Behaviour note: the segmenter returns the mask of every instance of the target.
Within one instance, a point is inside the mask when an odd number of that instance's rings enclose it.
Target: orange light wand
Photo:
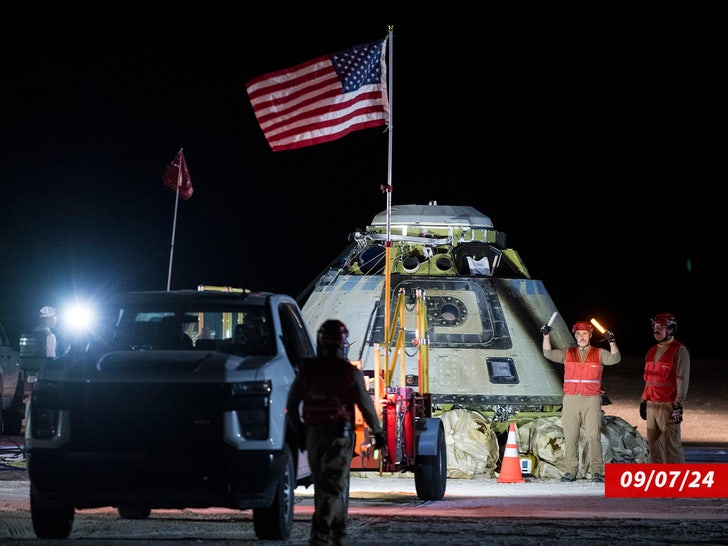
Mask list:
[[[590,322],[592,323],[594,327],[596,327],[599,332],[603,334],[606,332],[606,329],[602,327],[600,323],[594,318],[592,318]]]

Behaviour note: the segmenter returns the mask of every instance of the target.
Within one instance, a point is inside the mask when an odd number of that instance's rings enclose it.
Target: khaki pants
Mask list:
[[[680,464],[685,462],[683,448],[681,442],[680,426],[674,423],[672,419],[672,402],[656,402],[648,401],[646,426],[650,463],[675,463]]]
[[[350,468],[354,446],[354,431],[344,432],[342,425],[328,426],[330,425],[309,427],[306,445],[313,479],[315,511],[312,518],[310,544],[322,545],[341,544],[347,533],[347,515],[348,501],[345,497],[348,493],[347,485],[349,480]]]
[[[592,396],[564,395],[561,419],[564,436],[565,466],[565,471],[577,476],[579,468],[579,446],[580,428],[584,429],[586,443],[588,467],[585,472],[604,474],[603,452],[601,442],[601,427],[603,412],[601,405],[601,399],[600,395]]]

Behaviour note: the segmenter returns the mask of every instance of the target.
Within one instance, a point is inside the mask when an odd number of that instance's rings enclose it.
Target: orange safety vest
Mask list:
[[[600,360],[600,353],[599,349],[595,347],[591,347],[582,363],[578,348],[574,347],[570,347],[566,352],[563,390],[565,394],[588,396],[597,396],[601,394],[601,380],[603,367]]]
[[[672,341],[657,361],[655,357],[657,349],[657,344],[650,348],[645,357],[645,367],[643,377],[645,381],[645,385],[642,395],[642,400],[657,402],[674,402],[677,394],[677,383],[675,365],[675,357],[682,344],[676,341]]]

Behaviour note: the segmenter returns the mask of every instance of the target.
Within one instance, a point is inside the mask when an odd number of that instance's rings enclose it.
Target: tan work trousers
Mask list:
[[[348,485],[354,445],[353,431],[343,432],[341,424],[333,426],[313,426],[308,429],[306,446],[314,485],[314,510],[309,543],[313,545],[341,544],[347,535]]]
[[[672,421],[672,402],[656,402],[648,401],[646,426],[650,463],[672,463],[681,464],[685,462],[683,449],[681,441],[680,426]]]
[[[588,468],[584,472],[604,474],[603,452],[601,442],[601,427],[603,412],[601,405],[601,399],[600,395],[590,396],[571,395],[565,394],[563,398],[563,405],[561,419],[564,436],[564,449],[565,455],[564,459],[565,471],[578,477],[579,463],[579,448],[580,428],[584,429],[586,444]]]

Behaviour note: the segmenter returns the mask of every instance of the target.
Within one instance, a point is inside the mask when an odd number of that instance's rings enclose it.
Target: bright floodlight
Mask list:
[[[63,322],[68,329],[78,332],[88,330],[93,324],[95,318],[95,314],[93,309],[90,305],[81,303],[76,303],[66,308],[63,314]]]

